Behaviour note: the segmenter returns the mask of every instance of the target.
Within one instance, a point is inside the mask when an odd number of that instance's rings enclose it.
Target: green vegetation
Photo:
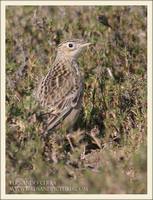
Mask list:
[[[124,193],[147,193],[147,158],[146,154],[147,140],[147,116],[146,112],[147,106],[147,47],[146,43],[147,11],[145,6],[120,6],[84,7],[77,6],[73,7],[46,7],[17,6],[13,7],[7,7],[6,16],[6,107],[6,193],[101,193],[105,194]],[[71,38],[82,38],[94,44],[84,54],[84,56],[80,57],[79,62],[85,78],[85,88],[83,100],[83,110],[77,123],[71,139],[74,146],[74,152],[72,151],[66,138],[66,134],[61,130],[54,131],[44,142],[41,137],[42,125],[42,121],[39,116],[40,110],[34,98],[34,91],[40,78],[47,73],[51,66],[56,54],[56,46],[62,41]],[[47,180],[51,182],[50,188],[43,185],[41,181]],[[30,186],[30,189],[24,187],[24,185]]]

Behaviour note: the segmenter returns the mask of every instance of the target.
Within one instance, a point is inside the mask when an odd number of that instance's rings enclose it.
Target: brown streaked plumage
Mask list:
[[[44,134],[47,134],[49,130],[51,130],[59,124],[63,125],[65,129],[71,128],[75,122],[80,112],[82,99],[83,87],[83,82],[77,61],[78,57],[84,48],[90,44],[78,39],[74,39],[69,41],[63,42],[59,45],[57,51],[57,55],[52,67],[47,74],[42,80],[39,85],[36,96],[39,102],[43,109],[47,111],[44,115],[46,120],[46,129],[44,130]]]

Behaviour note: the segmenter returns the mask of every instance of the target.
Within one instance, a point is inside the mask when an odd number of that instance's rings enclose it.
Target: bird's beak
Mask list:
[[[85,43],[80,45],[82,46],[80,47],[85,47],[91,45],[91,43]]]

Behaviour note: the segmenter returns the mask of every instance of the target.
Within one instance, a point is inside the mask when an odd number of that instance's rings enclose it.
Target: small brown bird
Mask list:
[[[91,44],[78,39],[73,40],[65,41],[60,44],[57,49],[57,55],[52,67],[47,74],[42,80],[39,85],[37,91],[36,96],[42,108],[47,111],[43,114],[46,120],[45,125],[46,123],[45,129],[43,135],[47,135],[49,131],[55,128],[60,124],[66,131],[72,128],[78,117],[81,109],[82,104],[83,84],[83,80],[80,72],[78,62],[77,64],[77,59],[80,54],[86,47]]]

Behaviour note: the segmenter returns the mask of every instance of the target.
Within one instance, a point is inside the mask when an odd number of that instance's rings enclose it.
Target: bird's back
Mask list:
[[[62,119],[66,118],[68,114],[70,114],[75,107],[78,107],[78,103],[80,103],[80,100],[82,92],[83,87],[82,86],[82,82],[81,75],[78,68],[78,64],[74,61],[71,62],[64,59],[62,60],[56,60],[51,69],[48,73],[42,80],[39,85],[37,92],[37,98],[40,103],[40,104],[47,112],[46,114],[48,115],[46,123],[47,130],[49,130],[55,127]]]

